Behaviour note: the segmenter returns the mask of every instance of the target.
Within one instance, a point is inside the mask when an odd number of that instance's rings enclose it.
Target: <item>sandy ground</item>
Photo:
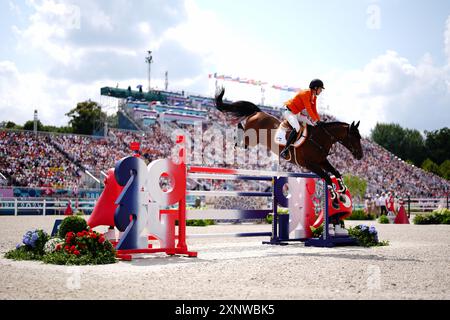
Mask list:
[[[188,243],[190,249],[199,252],[198,258],[172,257],[160,254],[128,262],[120,262],[112,265],[72,267],[48,265],[38,262],[17,262],[3,258],[3,254],[14,247],[20,240],[23,233],[32,228],[40,228],[51,231],[55,217],[0,217],[0,299],[124,299],[198,299],[203,300],[230,299],[234,300],[259,299],[287,300],[292,299],[450,299],[450,225],[421,226],[411,225],[381,225],[374,221],[364,223],[376,226],[381,240],[390,240],[390,246],[372,248],[348,247],[326,248],[313,248],[297,243],[287,246],[268,246],[260,243],[267,238],[234,238],[190,239]],[[188,228],[188,233],[205,233],[270,231],[270,225],[221,225],[204,228]],[[348,221],[347,226],[362,223]]]

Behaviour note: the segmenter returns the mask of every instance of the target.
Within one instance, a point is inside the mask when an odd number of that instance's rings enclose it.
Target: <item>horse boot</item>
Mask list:
[[[330,192],[330,196],[332,200],[332,207],[337,210],[340,206],[339,204],[338,195],[334,189],[334,187],[332,186],[328,186],[328,191]]]
[[[339,193],[343,193],[347,191],[347,188],[342,178],[343,177],[336,179],[338,184],[338,188],[337,192]]]
[[[293,128],[290,134],[286,143],[285,147],[280,154],[280,157],[287,159],[287,157],[289,150],[290,145],[293,143],[297,135],[297,131],[294,129]]]

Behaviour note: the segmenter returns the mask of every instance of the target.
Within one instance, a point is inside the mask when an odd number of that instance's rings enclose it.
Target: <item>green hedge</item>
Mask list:
[[[351,215],[344,220],[375,220],[375,216],[366,214],[363,209],[359,209],[357,210],[353,210]]]
[[[440,209],[436,210],[429,214],[419,214],[414,217],[413,222],[415,224],[423,224],[421,225],[430,224],[450,224],[450,210],[448,209],[442,208],[444,209]]]

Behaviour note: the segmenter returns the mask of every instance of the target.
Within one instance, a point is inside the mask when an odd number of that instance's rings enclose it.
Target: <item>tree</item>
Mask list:
[[[421,133],[417,130],[405,129],[404,132],[405,133],[403,142],[404,154],[398,156],[407,160],[411,160],[415,165],[419,166],[425,160],[426,156],[425,142],[423,137]]]
[[[403,129],[400,125],[396,124],[385,124],[377,123],[374,129],[372,130],[371,135],[372,140],[374,141],[396,155],[400,156],[403,152],[402,146],[405,135],[405,133]]]
[[[447,180],[450,180],[450,160],[447,160],[443,162],[439,167],[440,176]]]
[[[372,130],[371,139],[399,157],[406,160],[411,160],[415,165],[420,166],[426,157],[425,152],[425,143],[424,139],[419,131],[414,129],[403,129],[399,124],[381,124],[377,123],[376,127]]]
[[[446,127],[439,130],[429,132],[425,131],[426,139],[425,143],[427,151],[428,157],[436,163],[442,163],[446,160],[450,159],[450,128]]]
[[[424,170],[435,174],[439,174],[439,166],[434,162],[431,159],[427,158],[423,163],[421,167]]]
[[[14,129],[18,127],[19,126],[14,123],[15,122],[8,121],[5,126],[5,128],[10,129]]]
[[[95,125],[95,124],[106,118],[106,114],[102,111],[100,106],[96,102],[88,101],[78,103],[76,107],[66,114],[70,119],[69,123],[73,129],[73,133],[92,135]]]
[[[348,174],[347,174],[342,178],[344,178],[344,182],[348,188],[352,196],[358,196],[361,198],[359,199],[364,199],[367,187],[367,181],[359,177]]]
[[[23,127],[23,130],[32,131],[34,130],[34,121],[32,120],[30,120],[26,122]],[[43,125],[40,120],[37,120],[37,131],[43,131],[44,126]]]

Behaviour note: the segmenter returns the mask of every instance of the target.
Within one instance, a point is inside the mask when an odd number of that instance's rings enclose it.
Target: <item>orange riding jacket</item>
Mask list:
[[[311,90],[302,90],[297,93],[295,97],[285,103],[286,106],[290,109],[293,114],[297,114],[301,112],[305,109],[311,118],[315,121],[320,121],[320,117],[317,111],[316,106],[316,100],[317,100],[316,96],[312,97],[312,93]]]

